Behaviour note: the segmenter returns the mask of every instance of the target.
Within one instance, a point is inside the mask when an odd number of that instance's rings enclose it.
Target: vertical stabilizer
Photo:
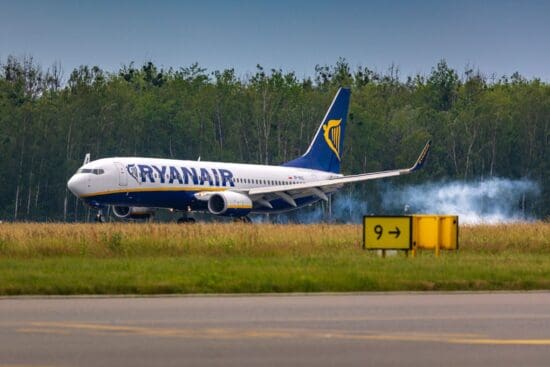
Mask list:
[[[300,157],[283,164],[283,166],[306,168],[331,172],[336,173],[340,173],[340,163],[342,156],[347,118],[350,96],[350,89],[346,88],[340,88],[335,96],[316,133],[307,151]]]

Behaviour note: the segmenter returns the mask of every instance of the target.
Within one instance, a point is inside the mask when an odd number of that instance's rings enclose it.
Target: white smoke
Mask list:
[[[381,201],[371,197],[372,203],[352,192],[341,191],[333,195],[330,207],[328,203],[316,203],[311,206],[283,214],[267,216],[258,216],[254,217],[255,222],[293,223],[317,223],[324,222],[347,223],[361,223],[363,216],[368,215],[439,214],[458,215],[460,224],[492,224],[534,220],[535,219],[530,213],[530,205],[541,193],[538,183],[527,179],[516,180],[501,178],[492,178],[487,180],[472,182],[459,181],[445,182],[433,182],[424,184],[395,187],[386,184],[375,186],[381,189]]]
[[[539,186],[536,182],[526,179],[514,180],[502,178],[492,178],[477,182],[463,182],[459,181],[451,182],[430,183],[386,190],[382,196],[382,205],[385,210],[394,211],[399,210],[411,213],[445,214],[458,215],[461,224],[491,224],[530,220],[534,219],[525,208],[529,200],[539,195],[541,191]]]
[[[325,202],[318,202],[309,207],[298,209],[294,211],[282,214],[274,215],[268,218],[264,216],[254,218],[254,222],[271,222],[284,224],[289,223],[297,223],[308,224],[325,222],[348,223],[361,223],[363,216],[369,212],[367,210],[368,206],[367,201],[358,198],[352,193],[341,192],[332,196],[330,204]]]

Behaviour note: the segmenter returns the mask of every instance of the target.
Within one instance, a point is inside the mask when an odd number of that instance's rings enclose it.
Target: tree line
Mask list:
[[[470,68],[459,74],[442,59],[429,74],[400,78],[398,67],[392,66],[382,73],[363,67],[352,68],[344,58],[331,65],[317,66],[312,77],[298,78],[295,73],[258,66],[253,73],[240,77],[234,69],[209,72],[196,63],[187,67],[163,69],[148,61],[139,67],[132,63],[115,72],[108,72],[97,66],[81,66],[73,70],[65,81],[58,63],[44,70],[30,57],[20,58],[9,56],[0,66],[0,220],[50,220],[81,221],[89,218],[89,211],[66,189],[66,182],[82,163],[85,153],[90,152],[93,159],[112,156],[150,156],[181,159],[196,159],[268,164],[279,164],[298,156],[304,152],[338,87],[349,86],[353,90],[342,164],[344,173],[375,171],[409,166],[427,140],[434,141],[428,165],[422,173],[391,181],[395,185],[425,182],[429,180],[481,180],[491,177],[528,178],[538,182],[543,194],[531,202],[529,210],[540,218],[550,216],[549,157],[550,131],[550,85],[538,79],[527,80],[517,73],[510,76],[490,77]],[[374,207],[379,198],[374,183],[348,187],[358,197],[372,200]]]

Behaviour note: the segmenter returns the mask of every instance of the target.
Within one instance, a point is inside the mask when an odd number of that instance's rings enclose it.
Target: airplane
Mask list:
[[[329,196],[340,189],[346,184],[409,174],[423,168],[432,142],[427,142],[413,166],[409,168],[351,175],[341,175],[340,170],[351,90],[341,87],[336,94],[304,155],[278,166],[183,160],[135,157],[114,157],[91,161],[88,153],[83,164],[67,183],[69,190],[87,204],[99,210],[95,220],[103,223],[105,210],[111,208],[116,217],[129,220],[150,218],[159,208],[183,213],[178,223],[194,222],[191,212],[206,212],[216,216],[234,217],[246,222],[250,222],[249,213],[280,213],[310,205],[321,200],[328,201]]]

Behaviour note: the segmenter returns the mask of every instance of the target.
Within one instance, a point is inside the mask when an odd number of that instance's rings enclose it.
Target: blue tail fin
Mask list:
[[[333,100],[306,153],[300,157],[283,164],[283,166],[306,168],[331,172],[336,173],[340,173],[340,163],[343,150],[346,124],[350,97],[350,89],[344,88],[340,88]]]

